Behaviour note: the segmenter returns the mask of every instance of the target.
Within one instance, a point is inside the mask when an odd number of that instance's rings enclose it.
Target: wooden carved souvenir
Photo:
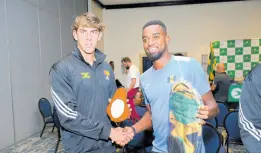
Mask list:
[[[127,92],[125,88],[118,88],[109,104],[108,103],[107,109],[107,113],[111,120],[111,121],[116,122],[121,122],[125,120],[130,116],[130,111],[127,102]]]

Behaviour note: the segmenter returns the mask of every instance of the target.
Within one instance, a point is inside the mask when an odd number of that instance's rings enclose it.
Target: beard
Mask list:
[[[152,53],[150,53],[150,52],[146,50],[145,52],[149,60],[152,60],[150,61],[154,62],[160,59],[163,55],[165,51],[166,50],[161,50],[160,52]]]
[[[128,66],[126,66],[125,69],[129,70],[130,67]]]

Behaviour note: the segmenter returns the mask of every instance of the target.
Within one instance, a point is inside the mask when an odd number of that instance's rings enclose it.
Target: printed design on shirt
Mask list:
[[[110,72],[106,70],[104,70],[104,73],[106,77],[105,79],[109,80]]]
[[[203,105],[201,96],[199,94],[191,85],[185,81],[177,81],[173,84],[169,101],[169,106],[170,112],[169,110],[170,133],[168,139],[168,152],[173,153],[193,153],[201,151],[203,145],[198,144],[199,139],[203,141],[202,136],[202,126],[198,122],[199,119],[196,116],[199,106]]]
[[[172,75],[168,77],[167,82],[168,83],[174,83],[174,82],[176,78],[176,76],[174,75]]]
[[[82,79],[89,78],[91,78],[90,74],[88,73],[90,72],[82,72],[81,75],[82,75]]]

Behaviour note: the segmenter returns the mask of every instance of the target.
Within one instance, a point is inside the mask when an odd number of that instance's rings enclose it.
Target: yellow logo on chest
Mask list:
[[[91,78],[91,75],[90,77],[89,72],[82,72],[81,74],[83,79],[86,78]]]

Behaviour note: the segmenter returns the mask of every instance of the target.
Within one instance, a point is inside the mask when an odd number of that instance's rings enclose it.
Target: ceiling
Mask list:
[[[171,0],[98,0],[104,5],[111,5],[126,4],[132,4],[143,3],[147,3],[162,2],[167,2]],[[180,0],[172,0],[175,1],[182,1]]]
[[[111,9],[118,9],[131,8],[146,7],[159,6],[178,5],[198,4],[207,3],[216,3],[221,2],[240,1],[247,1],[245,0],[92,0],[98,3],[102,8]]]

